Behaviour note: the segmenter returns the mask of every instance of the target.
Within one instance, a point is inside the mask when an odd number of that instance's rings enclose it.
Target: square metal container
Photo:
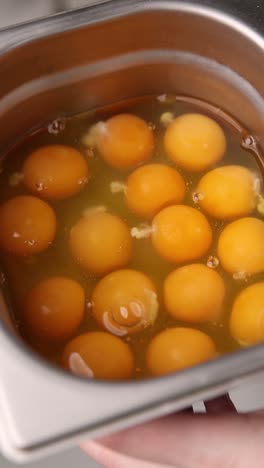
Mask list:
[[[40,123],[58,116],[107,104],[129,97],[152,93],[182,93],[208,100],[233,115],[249,128],[264,148],[264,91],[263,87],[264,65],[264,40],[259,32],[236,17],[221,11],[217,1],[193,1],[117,0],[26,24],[0,32],[0,145],[2,154],[12,142]],[[185,407],[200,399],[211,398],[231,389],[264,370],[264,346],[243,350],[171,376],[139,382],[113,383],[81,380],[53,368],[30,352],[14,331],[4,299],[0,295],[0,442],[3,453],[14,461],[27,461],[73,445],[88,437],[96,437]],[[257,8],[258,3],[250,0],[248,4],[255,26],[261,26],[264,16]],[[234,9],[240,2],[233,0]]]

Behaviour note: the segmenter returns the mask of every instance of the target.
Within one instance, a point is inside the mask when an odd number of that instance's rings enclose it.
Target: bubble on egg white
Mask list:
[[[212,269],[216,269],[219,265],[220,262],[219,259],[215,256],[210,255],[208,259],[206,264],[208,265],[206,266]]]
[[[154,131],[156,129],[156,125],[152,122],[148,122],[148,124],[147,124],[150,129]]]
[[[65,127],[66,127],[66,123],[64,119],[55,119],[55,120],[49,123],[47,129],[48,129],[48,133],[53,135],[57,135],[63,131],[64,131]]]
[[[205,196],[203,193],[199,192],[193,192],[192,195],[192,199],[195,204],[198,204],[200,201],[204,200]]]

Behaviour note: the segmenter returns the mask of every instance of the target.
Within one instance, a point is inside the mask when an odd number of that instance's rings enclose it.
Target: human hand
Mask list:
[[[82,444],[82,449],[105,468],[159,468],[163,467],[192,468],[264,468],[264,420],[263,413],[242,414],[238,415],[232,403],[228,397],[222,397],[205,404],[207,414],[193,414],[191,410],[175,414],[135,427],[96,441],[89,441]]]

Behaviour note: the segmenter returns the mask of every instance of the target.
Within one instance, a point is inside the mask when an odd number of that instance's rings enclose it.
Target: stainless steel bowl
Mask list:
[[[57,116],[107,104],[125,98],[148,93],[178,93],[191,95],[210,101],[231,114],[249,128],[263,148],[264,108],[263,78],[264,74],[264,39],[255,29],[233,16],[222,12],[217,6],[217,2],[193,1],[117,0],[34,22],[0,32],[0,144],[2,153],[19,137],[42,122]],[[1,374],[0,391],[0,437],[2,450],[11,458],[19,461],[41,456],[73,444],[84,438],[97,436],[183,408],[197,400],[215,396],[243,382],[264,369],[264,346],[247,349],[171,376],[146,381],[115,384],[81,380],[54,369],[30,352],[15,334],[4,299],[0,296],[0,340],[1,344],[0,363]],[[259,28],[264,18],[264,13],[257,13],[258,2],[250,0],[251,21]],[[239,2],[233,0],[225,4],[234,12]]]

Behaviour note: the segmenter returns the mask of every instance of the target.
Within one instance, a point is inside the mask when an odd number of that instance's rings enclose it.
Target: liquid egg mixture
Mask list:
[[[131,100],[109,107],[54,121],[30,135],[12,149],[2,160],[0,179],[0,241],[2,272],[2,285],[12,309],[14,323],[24,340],[40,355],[76,375],[88,378],[117,380],[146,378],[174,372],[246,346],[264,341],[264,236],[263,161],[257,151],[256,141],[233,120],[218,109],[194,99],[163,95]]]

